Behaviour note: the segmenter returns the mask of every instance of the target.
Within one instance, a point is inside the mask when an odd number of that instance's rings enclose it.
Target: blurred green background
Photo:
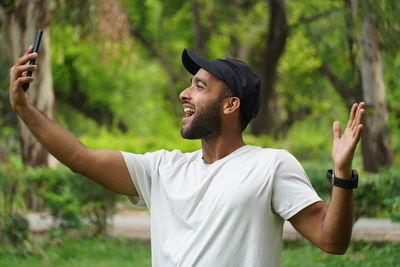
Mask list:
[[[51,81],[33,83],[29,89],[30,99],[40,110],[77,136],[90,148],[106,148],[141,153],[160,149],[192,151],[200,148],[200,142],[180,138],[180,123],[183,113],[178,94],[189,85],[190,76],[181,65],[180,56],[184,47],[190,48],[207,58],[226,57],[239,58],[249,63],[263,80],[262,107],[257,119],[245,130],[245,139],[248,144],[287,149],[302,162],[317,191],[325,200],[329,201],[330,187],[324,178],[325,170],[332,167],[331,155],[332,121],[340,120],[344,129],[351,103],[364,100],[367,104],[366,129],[352,166],[360,171],[360,186],[356,194],[357,207],[356,216],[382,217],[400,221],[400,163],[400,83],[397,77],[400,67],[400,20],[400,2],[395,0],[359,1],[310,0],[306,1],[285,0],[163,0],[70,0],[48,0],[24,1],[0,0],[0,223],[0,255],[48,257],[43,249],[50,244],[45,240],[62,240],[67,233],[76,237],[107,236],[107,221],[117,210],[117,203],[126,200],[80,177],[61,166],[50,168],[53,164],[41,149],[28,149],[36,145],[28,133],[24,133],[8,101],[9,69],[33,41],[36,28],[45,29],[39,66],[46,71],[37,74],[37,81]],[[23,215],[28,211],[49,212],[57,221],[43,243],[35,242]],[[381,252],[391,255],[392,247]],[[90,218],[90,224],[81,222],[83,218]],[[368,250],[363,245],[359,251]]]

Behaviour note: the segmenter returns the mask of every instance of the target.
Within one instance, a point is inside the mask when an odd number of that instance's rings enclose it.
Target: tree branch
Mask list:
[[[354,31],[355,26],[353,21],[356,11],[352,9],[356,8],[355,7],[352,0],[344,0],[344,7],[347,12],[345,12],[344,17],[345,24],[347,29],[345,30],[347,43],[348,51],[349,61],[351,65],[351,71],[355,74],[357,73],[356,56],[355,47],[356,43],[356,39]]]
[[[207,57],[207,51],[206,47],[208,36],[207,29],[202,24],[200,11],[202,8],[197,0],[193,0],[192,3],[191,9],[193,20],[194,32],[193,36],[194,40],[194,46],[196,51],[201,55],[205,57]]]
[[[300,17],[298,21],[295,23],[291,25],[289,25],[289,28],[292,29],[302,25],[310,23],[315,21],[316,20],[332,15],[332,14],[337,12],[341,10],[337,8],[333,8],[335,9],[328,10],[321,13],[316,14],[311,16],[304,16]]]
[[[276,129],[278,117],[277,95],[275,86],[277,78],[277,69],[282,55],[286,46],[287,39],[290,33],[287,22],[287,17],[285,3],[283,0],[270,0],[270,10],[269,29],[265,37],[266,47],[260,56],[264,60],[261,64],[261,73],[263,81],[261,91],[261,104],[259,114],[255,119],[252,126],[252,133],[256,135],[274,133]]]
[[[344,83],[334,74],[332,70],[327,64],[324,63],[323,62],[318,70],[325,75],[334,87],[344,100],[348,101],[349,99],[353,99],[353,97]]]

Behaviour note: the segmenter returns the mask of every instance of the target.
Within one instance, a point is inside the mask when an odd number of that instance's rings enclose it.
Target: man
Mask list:
[[[202,140],[202,149],[191,153],[183,153],[177,150],[170,152],[162,150],[142,155],[108,150],[92,150],[86,147],[70,133],[45,117],[30,105],[21,85],[34,80],[24,74],[30,70],[34,70],[38,67],[25,64],[38,56],[29,49],[10,70],[10,102],[13,108],[47,150],[71,169],[116,192],[127,195],[135,204],[146,203],[151,215],[152,261],[155,266],[279,266],[282,246],[282,228],[284,220],[289,220],[300,233],[327,253],[343,254],[346,250],[351,236],[353,217],[353,194],[351,188],[355,188],[356,174],[351,168],[352,158],[363,127],[361,123],[364,112],[364,103],[354,104],[350,113],[350,119],[342,137],[339,122],[333,124],[333,146],[332,155],[335,165],[331,203],[326,207],[312,187],[309,180],[301,166],[293,156],[284,150],[268,149],[246,145],[242,138],[242,132],[258,110],[260,83],[258,76],[244,63],[238,60],[221,58],[210,61],[185,48],[182,55],[182,63],[193,76],[190,86],[181,92],[180,96],[185,114],[182,123],[181,135],[185,138]]]

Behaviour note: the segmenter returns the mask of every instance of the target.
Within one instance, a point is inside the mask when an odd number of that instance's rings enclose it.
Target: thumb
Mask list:
[[[333,136],[334,140],[337,139],[341,138],[341,127],[340,122],[336,121],[333,124]]]

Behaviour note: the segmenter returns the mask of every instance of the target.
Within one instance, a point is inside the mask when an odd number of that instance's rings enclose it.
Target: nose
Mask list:
[[[190,99],[190,94],[192,87],[193,86],[190,86],[188,87],[182,91],[179,95],[180,100],[183,102],[185,102],[185,101]]]

